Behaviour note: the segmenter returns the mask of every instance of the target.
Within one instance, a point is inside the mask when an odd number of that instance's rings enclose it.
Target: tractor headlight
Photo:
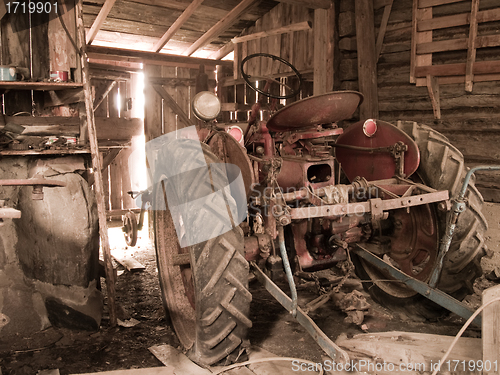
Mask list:
[[[193,112],[197,118],[205,121],[209,121],[215,119],[219,115],[221,108],[221,104],[219,99],[216,95],[211,92],[207,91],[202,91],[195,95],[192,102],[192,106]]]

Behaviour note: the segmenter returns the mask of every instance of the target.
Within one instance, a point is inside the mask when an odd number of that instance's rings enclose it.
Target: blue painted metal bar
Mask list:
[[[325,352],[331,359],[338,361],[342,361],[347,364],[350,360],[348,354],[334,343],[299,306],[297,310],[296,320],[298,321]],[[263,284],[266,289],[286,310],[291,311],[293,308],[293,304],[292,299],[285,294],[254,262],[250,262],[254,273],[258,280]]]
[[[457,197],[452,200],[452,207],[447,216],[447,225],[441,243],[435,267],[430,277],[429,286],[434,289],[438,284],[442,269],[445,255],[446,255],[450,247],[458,218],[459,214],[465,211],[466,207],[465,196],[470,179],[473,173],[479,170],[500,170],[500,166],[483,166],[485,165],[475,167],[469,170],[465,178],[461,189]]]
[[[292,307],[290,312],[295,319],[297,315],[298,298],[295,284],[285,245],[284,236],[284,230],[282,226],[278,226],[278,234],[280,251],[283,264],[285,271],[286,277],[290,288],[292,299]]]
[[[427,284],[412,277],[402,272],[373,254],[359,244],[356,244],[356,248],[352,250],[354,253],[378,268],[387,272],[391,276],[407,285],[409,287],[430,300],[464,318],[467,319],[475,312],[466,305],[440,290],[432,288]],[[473,322],[478,326],[481,327],[481,319],[478,315]]]

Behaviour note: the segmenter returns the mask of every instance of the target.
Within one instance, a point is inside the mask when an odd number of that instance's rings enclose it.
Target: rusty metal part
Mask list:
[[[20,218],[21,216],[21,211],[17,210],[13,208],[7,207],[0,207],[0,219],[5,219],[10,218],[8,219]]]
[[[298,323],[302,325],[311,336],[326,353],[331,358],[338,362],[349,363],[349,358],[348,354],[329,339],[326,335],[302,309],[298,306],[296,319]],[[270,279],[263,272],[255,263],[251,262],[251,266],[254,273],[257,278],[274,298],[288,311],[292,310],[292,300]]]
[[[252,185],[256,182],[254,177],[254,173],[251,161],[249,159],[244,148],[232,136],[225,132],[217,131],[212,135],[208,141],[208,145],[210,146],[211,150],[222,162],[236,165],[240,169],[244,184],[247,197],[250,195]]]
[[[39,177],[37,174],[35,177],[27,179],[0,179],[0,186],[33,186],[32,197],[33,200],[43,200],[43,187],[66,187],[66,182]]]
[[[371,137],[367,137],[363,132],[363,122],[359,122],[351,125],[337,138],[335,154],[340,163],[349,180],[353,181],[355,177],[360,176],[365,178],[370,181],[390,178],[398,174],[398,167],[394,156],[390,154],[396,149],[403,149],[400,142],[409,148],[404,153],[404,158],[399,165],[403,165],[403,174],[408,177],[412,175],[417,169],[420,162],[420,152],[415,141],[402,131],[390,123],[377,120],[377,132]]]
[[[372,254],[361,244],[356,244],[356,247],[353,252],[367,262],[372,264],[386,274],[400,281],[413,290],[418,293],[445,308],[466,319],[470,318],[474,311],[463,303],[455,299],[449,295],[437,289],[431,287],[424,282],[416,279],[404,273],[378,257]],[[477,316],[473,322],[481,328],[481,318]]]
[[[346,204],[342,204],[295,208],[291,208],[291,219],[296,220],[317,217],[338,217],[355,214],[359,215],[371,212],[371,207],[377,204],[384,211],[393,210],[395,209],[409,207],[448,200],[449,196],[448,191],[439,191],[435,193],[430,193],[406,197],[383,200],[379,198],[375,198],[366,202],[359,202]]]
[[[308,248],[306,240],[306,234],[311,232],[308,226],[308,221],[301,221],[291,223],[292,237],[293,242],[288,245],[294,248],[301,269],[308,270],[324,269],[330,267],[339,262],[347,259],[347,255],[344,249],[342,248],[337,249],[333,254],[325,254],[318,258],[314,258]]]
[[[286,131],[306,128],[324,124],[334,123],[351,117],[363,99],[362,93],[354,91],[338,91],[310,97],[293,103],[281,109],[272,116],[267,123],[268,129],[272,131]]]
[[[49,187],[65,187],[67,182],[55,180],[42,178],[31,178],[29,179],[0,179],[0,186],[33,186],[37,185]]]
[[[334,177],[334,161],[332,157],[319,161],[310,161],[306,159],[294,157],[288,157],[286,156],[282,158],[283,162],[279,173],[277,176],[277,181],[280,187],[284,189],[298,189],[310,186],[317,189],[335,184]]]
[[[343,133],[343,129],[342,128],[324,129],[320,127],[315,131],[311,130],[307,131],[296,131],[292,132],[284,137],[284,142],[291,144],[296,142],[302,139],[315,139],[319,138],[332,136],[339,135]]]

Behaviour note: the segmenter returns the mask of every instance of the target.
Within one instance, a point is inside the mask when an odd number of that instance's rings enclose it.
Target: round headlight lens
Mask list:
[[[192,106],[193,112],[195,116],[202,120],[207,121],[213,120],[219,115],[221,108],[221,104],[219,99],[216,95],[211,92],[207,91],[202,91],[195,95],[193,99]]]

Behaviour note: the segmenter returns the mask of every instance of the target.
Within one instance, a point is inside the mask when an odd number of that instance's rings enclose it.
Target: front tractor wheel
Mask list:
[[[199,178],[195,181],[188,178],[176,179],[173,187],[171,178],[166,178],[164,174],[157,174],[153,197],[155,242],[159,277],[164,307],[169,315],[180,342],[188,352],[188,356],[195,362],[202,365],[211,365],[231,355],[238,355],[251,323],[248,317],[252,297],[248,289],[248,280],[249,266],[243,255],[243,232],[238,226],[209,240],[189,246],[181,246],[184,236],[197,225],[206,226],[215,221],[228,208],[215,205],[211,207],[205,206],[197,212],[180,213],[168,208],[192,200],[188,197],[207,196],[216,184],[217,174],[205,172],[200,168],[195,169]],[[175,155],[175,160],[170,159],[169,163],[179,163],[182,170],[187,171],[212,163],[217,163],[218,159],[202,144],[203,160],[197,160],[196,151],[200,147],[187,139],[175,150],[170,150],[169,155]],[[226,204],[233,205],[229,198]]]
[[[391,211],[388,219],[381,223],[383,237],[368,246],[383,247],[384,238],[389,238],[389,248],[382,251],[384,259],[403,272],[423,282],[428,282],[436,261],[440,243],[446,224],[446,213],[438,210],[435,204],[412,207],[409,211],[405,209]],[[473,292],[472,286],[476,278],[482,274],[480,261],[484,253],[484,233],[487,228],[487,223],[481,212],[483,201],[482,197],[471,180],[466,194],[467,210],[460,215],[450,248],[445,258],[438,288],[460,300]],[[397,127],[409,135],[418,145],[421,156],[421,161],[416,174],[417,181],[438,190],[448,190],[451,198],[457,196],[467,172],[461,152],[451,144],[447,138],[429,127],[410,122],[399,122]],[[358,276],[367,282],[362,284],[376,302],[397,311],[403,311],[411,316],[419,316],[431,319],[441,316],[446,310],[400,283],[359,257],[353,256]]]

